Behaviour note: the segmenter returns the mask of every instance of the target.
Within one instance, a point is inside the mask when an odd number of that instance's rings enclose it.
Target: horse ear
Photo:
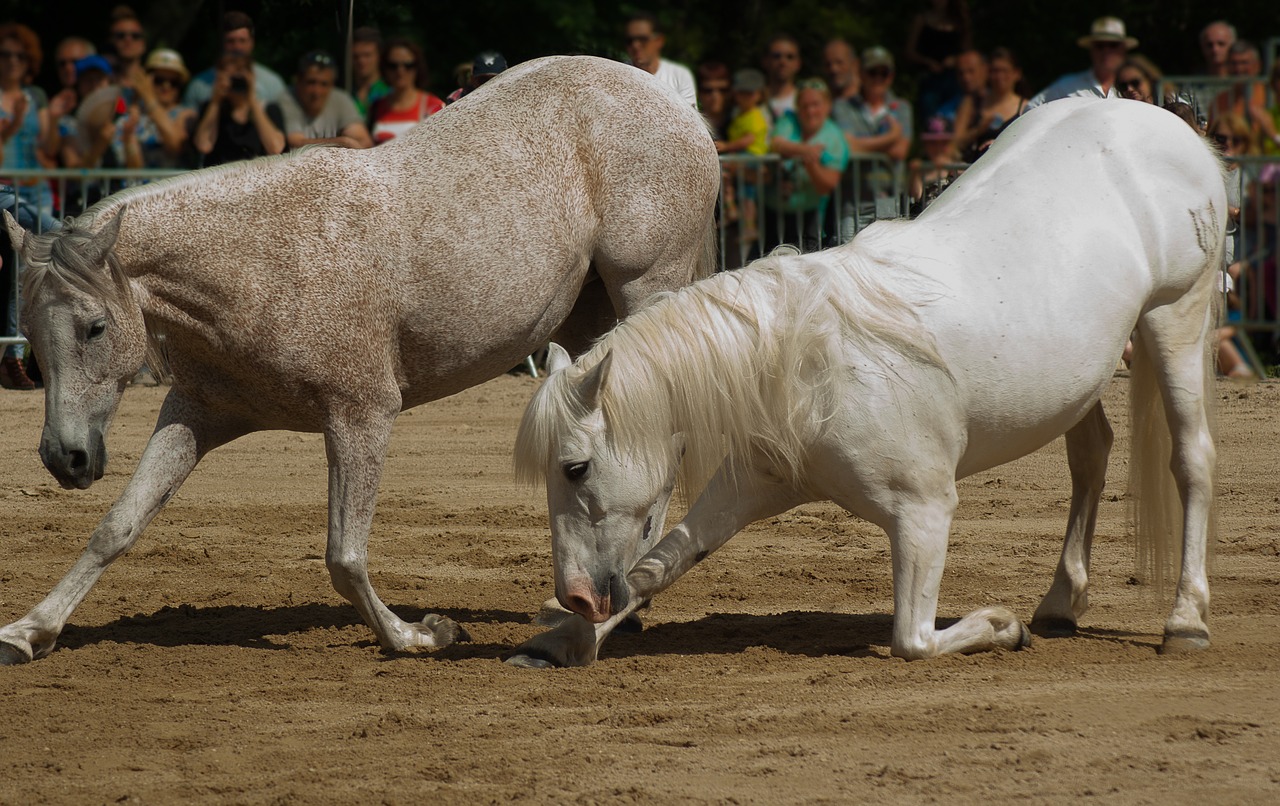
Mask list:
[[[21,227],[8,210],[3,210],[4,225],[15,252],[20,253],[26,236],[26,231]]]
[[[547,375],[566,368],[572,364],[572,359],[567,351],[561,346],[554,342],[550,342],[548,346],[546,361],[546,365]]]
[[[579,383],[576,390],[580,399],[587,408],[594,410],[600,406],[600,395],[609,372],[612,360],[612,350],[606,353],[604,358],[587,372]]]
[[[117,211],[92,237],[92,246],[93,254],[89,255],[92,261],[96,265],[105,263],[107,256],[115,246],[120,231],[122,211]]]

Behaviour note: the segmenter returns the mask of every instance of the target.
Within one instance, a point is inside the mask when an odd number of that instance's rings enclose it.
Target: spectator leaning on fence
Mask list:
[[[299,60],[292,91],[283,95],[279,101],[284,120],[284,131],[287,145],[293,149],[312,144],[330,144],[355,148],[367,148],[372,146],[372,140],[354,100],[346,91],[335,87],[337,72],[336,61],[325,51],[310,51]]]
[[[1077,41],[1080,46],[1089,50],[1091,67],[1087,70],[1062,76],[1031,99],[1028,104],[1029,109],[1045,103],[1069,97],[1118,98],[1118,93],[1114,85],[1116,73],[1129,50],[1138,46],[1138,40],[1127,34],[1124,22],[1117,17],[1100,17],[1093,22],[1090,33]]]
[[[821,79],[806,79],[796,83],[796,110],[785,114],[776,124],[770,142],[770,149],[784,159],[780,169],[782,173],[771,185],[767,206],[776,212],[766,214],[766,249],[782,243],[799,244],[804,251],[813,251],[825,245],[836,233],[827,231],[824,220],[831,193],[838,185],[849,160],[849,151],[842,131],[830,118],[832,102],[829,90]],[[779,231],[777,225],[778,211],[783,213],[783,228]]]

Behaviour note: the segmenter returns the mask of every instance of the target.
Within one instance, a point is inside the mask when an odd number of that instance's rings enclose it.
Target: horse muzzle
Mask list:
[[[595,580],[586,577],[582,577],[567,584],[564,592],[556,592],[561,605],[592,623],[602,623],[626,608],[630,601],[630,592],[623,574],[614,573]]]
[[[64,489],[86,489],[103,476],[107,457],[103,434],[97,429],[92,430],[83,444],[69,444],[54,438],[46,427],[41,441],[39,453],[45,467]]]

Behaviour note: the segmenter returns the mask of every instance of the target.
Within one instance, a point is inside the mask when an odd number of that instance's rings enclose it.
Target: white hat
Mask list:
[[[1116,42],[1123,43],[1127,49],[1135,48],[1139,44],[1137,39],[1127,35],[1124,22],[1116,17],[1107,16],[1096,19],[1092,24],[1090,34],[1079,39],[1078,43],[1081,47],[1088,48],[1097,42]]]

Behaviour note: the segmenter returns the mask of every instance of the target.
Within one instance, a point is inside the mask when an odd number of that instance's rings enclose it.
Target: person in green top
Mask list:
[[[353,32],[351,50],[352,85],[351,94],[362,117],[367,121],[372,104],[390,92],[390,87],[381,77],[380,71],[382,39],[378,30],[371,27],[360,27]]]
[[[767,201],[766,240],[769,249],[783,242],[798,245],[806,252],[818,250],[836,233],[824,231],[823,221],[830,198],[849,162],[850,154],[843,132],[830,118],[832,99],[826,83],[819,79],[806,79],[797,83],[796,108],[779,119],[770,142],[770,150],[782,157],[781,174],[772,185]]]

